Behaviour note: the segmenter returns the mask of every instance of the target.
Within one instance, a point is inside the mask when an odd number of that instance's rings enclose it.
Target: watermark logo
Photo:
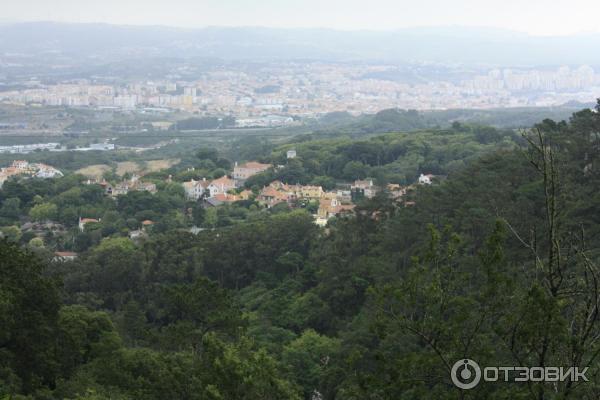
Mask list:
[[[454,385],[461,389],[466,390],[473,389],[479,384],[482,379],[486,382],[495,382],[499,381],[510,382],[563,382],[569,380],[573,382],[583,381],[588,382],[586,374],[588,367],[581,370],[577,367],[517,367],[513,366],[491,367],[487,367],[481,368],[478,363],[470,359],[461,359],[455,363],[451,369],[451,379]]]
[[[482,373],[481,369],[475,361],[468,359],[464,359],[456,362],[451,369],[451,378],[454,385],[464,390],[472,389],[478,385],[481,379]]]

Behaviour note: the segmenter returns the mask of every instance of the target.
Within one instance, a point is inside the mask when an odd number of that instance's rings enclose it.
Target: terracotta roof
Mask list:
[[[336,214],[344,212],[348,212],[354,210],[355,206],[356,205],[346,205],[338,204],[334,206],[331,203],[333,202],[329,199],[321,199],[320,202],[320,208],[331,214]]]
[[[228,194],[220,193],[212,197],[215,199],[221,202],[234,202],[239,200],[238,196]]]
[[[269,186],[267,186],[261,191],[260,195],[264,197],[271,197],[277,199],[287,199],[288,196],[286,194],[279,191],[273,187]]]
[[[83,218],[79,221],[85,224],[86,223],[91,223],[100,222],[96,219],[90,218]]]
[[[155,224],[154,223],[153,221],[149,220],[144,220],[143,222],[142,220],[142,225],[146,226],[151,225]]]
[[[211,182],[211,184],[218,185],[228,185],[233,186],[235,185],[235,181],[226,176],[223,176],[223,177],[216,179]]]
[[[246,163],[239,165],[239,168],[254,169],[261,170],[265,170],[271,167],[273,165],[269,164],[265,164],[253,161],[251,161]]]

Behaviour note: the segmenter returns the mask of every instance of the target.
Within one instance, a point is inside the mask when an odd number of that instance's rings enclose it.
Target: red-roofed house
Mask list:
[[[97,223],[101,221],[99,219],[87,218],[81,218],[80,216],[79,221],[79,228],[82,233],[85,229],[85,225],[89,223]]]
[[[217,194],[222,193],[226,193],[230,190],[235,189],[235,181],[227,176],[224,176],[220,178],[213,180],[207,188],[210,194],[210,197],[214,197]]]
[[[54,261],[58,261],[62,262],[67,261],[71,261],[77,258],[78,254],[74,252],[62,251],[56,251],[58,252],[54,252],[55,256],[53,259]]]
[[[225,193],[219,193],[212,197],[222,203],[232,203],[241,200],[239,196],[231,194]]]
[[[257,198],[259,203],[265,205],[269,208],[275,205],[283,202],[287,202],[289,200],[289,196],[287,193],[280,191],[275,188],[271,186],[266,186],[268,187],[263,188],[259,194]]]
[[[317,213],[318,217],[324,219],[328,219],[341,214],[347,213],[351,213],[354,209],[356,205],[344,205],[340,203],[335,197],[331,199],[321,199],[319,208]]]

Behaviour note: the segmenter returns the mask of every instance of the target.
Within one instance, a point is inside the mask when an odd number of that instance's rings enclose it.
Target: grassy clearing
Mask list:
[[[95,179],[101,179],[104,173],[110,171],[111,167],[105,164],[97,164],[93,165],[79,169],[79,170],[75,171],[76,173],[81,174],[87,177]]]
[[[116,174],[120,176],[122,176],[126,174],[127,173],[137,173],[141,172],[142,168],[140,166],[137,162],[125,161],[127,162],[119,162],[117,163]]]
[[[167,169],[177,164],[182,160],[178,159],[163,159],[161,160],[154,160],[146,161],[145,165],[144,172],[156,172],[165,169]]]

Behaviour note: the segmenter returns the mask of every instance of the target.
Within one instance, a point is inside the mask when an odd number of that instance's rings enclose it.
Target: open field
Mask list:
[[[158,171],[169,168],[177,164],[182,160],[178,159],[159,159],[157,160],[152,160],[144,162],[134,162],[130,161],[117,163],[116,171],[117,175],[122,176],[128,173],[132,173],[143,174]],[[113,170],[108,164],[95,164],[79,169],[75,172],[90,178],[101,179],[104,173]]]
[[[177,164],[182,160],[178,159],[163,159],[161,160],[154,160],[146,161],[145,165],[144,172],[156,172],[165,169],[169,168]]]
[[[159,171],[163,169],[169,168],[174,165],[178,164],[182,160],[178,159],[159,159],[157,160],[151,160],[144,162],[134,162],[130,161],[122,162],[117,163],[116,174],[122,176],[127,173],[133,173],[142,174]]]
[[[141,169],[140,165],[136,162],[133,162],[128,161],[124,162],[121,162],[117,163],[116,173],[117,175],[122,176],[126,174],[127,173],[137,173],[141,171]]]
[[[104,173],[110,171],[111,167],[105,164],[99,164],[93,165],[75,171],[76,173],[81,174],[87,177],[97,179],[101,179]]]

